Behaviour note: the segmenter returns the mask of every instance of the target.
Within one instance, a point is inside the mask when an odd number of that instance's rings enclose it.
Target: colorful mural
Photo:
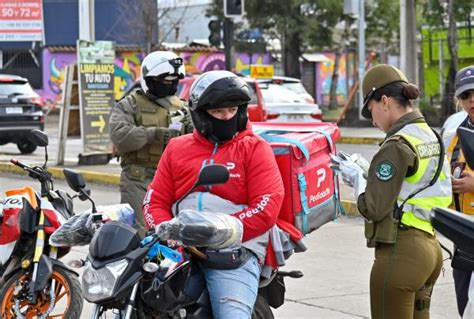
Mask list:
[[[54,107],[56,103],[60,101],[62,89],[61,88],[64,78],[65,66],[76,63],[77,57],[76,52],[51,52],[46,49],[43,54],[43,90],[37,90],[47,105]],[[143,54],[133,52],[119,53],[115,60],[115,83],[114,94],[117,99],[121,97],[124,90],[130,85],[139,77],[141,60],[143,59]]]
[[[225,57],[224,53],[208,53],[198,52],[194,53],[184,52],[180,54],[185,63],[187,73],[195,74],[213,70],[225,69]],[[250,64],[272,64],[272,59],[270,54],[257,54],[235,53],[235,71],[244,75],[249,75]]]
[[[77,57],[76,52],[52,52],[45,48],[43,54],[43,90],[37,90],[47,105],[54,108],[61,98],[61,88],[64,78],[65,66],[76,63]],[[128,52],[118,54],[115,60],[115,85],[114,90],[115,98],[119,100],[123,93],[140,75],[140,66],[141,62],[144,57],[144,53]],[[180,54],[185,63],[187,73],[197,74],[212,70],[225,69],[225,57],[224,53],[184,52]],[[249,73],[249,64],[271,64],[271,58],[270,54],[255,54],[251,55],[238,53],[236,54],[235,71],[245,75]]]
[[[348,55],[344,54],[340,56],[338,75],[339,73],[337,88],[337,101],[339,105],[343,105],[347,99],[348,92],[353,84],[354,59],[355,57],[353,53],[349,53]],[[334,68],[335,54],[333,53],[322,53],[330,60],[320,63],[319,67],[318,82],[318,88],[317,92],[321,92],[318,101],[322,101],[322,105],[329,105],[329,96],[332,76]]]

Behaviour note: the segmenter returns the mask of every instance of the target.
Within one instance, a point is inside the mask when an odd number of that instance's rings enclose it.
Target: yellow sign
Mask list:
[[[272,78],[274,74],[274,69],[273,65],[251,65],[250,68],[250,73],[251,77],[256,78]]]

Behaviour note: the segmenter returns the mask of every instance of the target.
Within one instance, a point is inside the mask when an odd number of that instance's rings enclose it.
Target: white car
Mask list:
[[[309,122],[322,121],[322,112],[318,105],[305,102],[305,100],[295,93],[277,84],[265,83],[260,83],[260,88],[267,111],[267,121],[290,122]]]
[[[463,110],[453,114],[448,117],[443,125],[441,131],[441,135],[446,149],[450,144],[452,139],[456,133],[456,131],[460,124],[465,120],[467,116],[467,112]]]
[[[270,79],[259,79],[258,82],[261,83],[270,83],[280,85],[285,88],[295,93],[303,99],[305,103],[314,104],[315,102],[314,98],[309,94],[299,79],[295,78],[280,76],[275,76]]]

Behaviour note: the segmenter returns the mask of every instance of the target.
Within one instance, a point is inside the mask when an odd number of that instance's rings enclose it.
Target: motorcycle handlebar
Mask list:
[[[30,167],[26,165],[17,160],[12,158],[11,160],[10,158],[10,162],[15,165],[23,169],[27,169]]]

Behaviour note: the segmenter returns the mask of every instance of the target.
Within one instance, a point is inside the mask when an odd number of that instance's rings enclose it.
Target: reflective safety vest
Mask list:
[[[447,154],[449,159],[451,163],[454,161],[465,163],[464,170],[468,171],[473,172],[474,170],[467,165],[465,157],[462,149],[459,145],[459,151],[456,155],[454,151],[459,142],[459,138],[456,134],[452,140],[448,148]],[[474,193],[461,193],[459,194],[453,194],[454,196],[458,196],[460,208],[463,213],[471,215],[474,215]],[[456,206],[451,208],[456,209]],[[457,158],[453,158],[454,155]]]
[[[441,148],[438,140],[429,126],[425,123],[413,123],[407,125],[395,134],[404,138],[415,152],[418,160],[418,167],[415,173],[411,176],[405,177],[397,201],[399,207],[408,196],[424,186],[430,183],[437,170]],[[418,193],[404,204],[401,222],[404,225],[422,230],[431,234],[435,233],[430,221],[430,213],[433,207],[448,207],[452,200],[452,189],[450,176],[449,163],[445,159],[442,170],[437,181],[431,186]]]

